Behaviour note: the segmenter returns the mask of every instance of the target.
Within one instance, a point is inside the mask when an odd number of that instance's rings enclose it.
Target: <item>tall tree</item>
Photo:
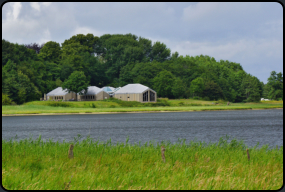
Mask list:
[[[82,90],[87,91],[88,85],[89,87],[89,83],[86,78],[86,77],[82,71],[75,71],[67,78],[62,85],[62,89],[67,89],[69,93],[71,92],[75,92],[76,94],[76,101],[77,99],[77,93],[80,92],[79,94],[83,94]]]
[[[254,77],[249,74],[247,74],[244,78],[241,84],[241,90],[242,92],[245,96],[247,101],[250,102],[256,102],[260,101],[262,91],[260,89],[260,84],[259,86],[260,81],[255,77]]]
[[[153,79],[154,85],[154,90],[156,90],[158,95],[158,96],[162,97],[173,98],[172,88],[175,80],[175,76],[170,72],[165,70],[163,71],[162,71]]]
[[[155,42],[150,53],[150,57],[151,61],[155,60],[161,62],[162,62],[170,58],[170,54],[171,52],[169,48],[166,48],[166,45],[164,43],[156,42]]]
[[[173,83],[172,90],[172,94],[173,94],[175,98],[184,98],[185,96],[186,87],[185,84],[181,78],[177,77],[177,79],[176,77]]]
[[[45,44],[38,55],[40,59],[41,58],[45,61],[50,61],[56,63],[60,62],[59,61],[59,57],[61,52],[61,48],[59,43],[51,41],[50,41],[46,43]]]
[[[32,44],[28,44],[24,45],[26,48],[34,50],[38,55],[40,51],[43,47],[44,45],[44,43],[40,45],[36,43],[30,43]]]
[[[282,98],[283,101],[283,75],[280,71],[278,74],[274,71],[272,71],[269,78],[268,79],[269,92],[268,95],[270,99],[272,99],[277,100],[278,98]]]
[[[209,97],[210,100],[213,100],[224,99],[223,91],[222,90],[218,84],[213,81],[209,81],[205,82],[205,88],[203,92],[203,94],[205,97]]]

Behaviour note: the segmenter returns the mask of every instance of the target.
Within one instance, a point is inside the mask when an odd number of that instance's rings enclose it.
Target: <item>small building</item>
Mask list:
[[[121,88],[115,92],[113,97],[119,99],[126,101],[130,101],[147,102],[156,102],[157,100],[157,93],[153,90],[146,86],[139,84],[129,84]]]
[[[78,93],[77,92],[78,101],[93,101],[107,99],[110,97],[109,94],[102,89],[99,88],[95,86],[89,86],[87,92],[85,94],[81,95]]]
[[[44,100],[62,100],[66,101],[71,100],[75,100],[76,98],[76,94],[77,93],[73,92],[68,93],[67,89],[64,89],[63,91],[62,87],[59,87],[55,89],[46,94],[44,94]]]

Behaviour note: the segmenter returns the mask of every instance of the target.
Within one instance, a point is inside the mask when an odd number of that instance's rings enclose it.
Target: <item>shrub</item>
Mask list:
[[[194,96],[193,99],[198,100],[201,98],[197,96]]]
[[[65,102],[61,102],[49,101],[50,102],[46,102],[47,107],[48,106],[59,107],[71,107],[71,105],[70,104]]]
[[[203,98],[203,100],[208,101],[210,101],[210,98],[207,96]]]
[[[2,105],[15,105],[16,103],[12,101],[12,98],[11,100],[7,94],[3,94],[2,92]]]

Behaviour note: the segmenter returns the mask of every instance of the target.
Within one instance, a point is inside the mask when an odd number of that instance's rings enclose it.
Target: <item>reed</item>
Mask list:
[[[73,144],[71,144],[68,151],[68,155],[69,159],[70,159],[74,158],[73,149],[74,148]]]
[[[165,147],[163,146],[161,146],[161,151],[162,159],[164,162],[165,164]]]
[[[167,141],[157,142],[151,141],[144,144],[139,143],[129,144],[128,140],[124,143],[111,143],[111,140],[104,142],[94,140],[88,137],[79,142],[79,137],[69,142],[56,142],[51,139],[43,141],[40,136],[38,139],[12,140],[2,140],[2,186],[9,190],[28,189],[35,190],[39,189],[50,190],[67,189],[71,190],[130,189],[172,189],[199,190],[204,189],[225,190],[229,189],[240,190],[279,190],[283,184],[283,147],[270,148],[266,145],[249,148],[242,141],[232,140],[223,137],[216,143],[208,143],[193,141],[186,143],[184,139],[174,143]],[[66,152],[72,143],[76,152],[71,162],[68,158]],[[250,153],[250,162],[246,157],[246,148]],[[166,149],[168,154],[161,153]],[[165,162],[161,159],[164,154]]]
[[[250,158],[250,157],[248,149],[246,149],[248,160],[249,162]]]

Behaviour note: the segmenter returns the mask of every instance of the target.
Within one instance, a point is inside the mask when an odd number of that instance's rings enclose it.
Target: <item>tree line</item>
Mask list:
[[[263,84],[259,79],[245,72],[240,64],[226,60],[215,61],[215,58],[206,55],[194,56],[179,56],[179,52],[171,53],[170,49],[163,43],[157,42],[152,43],[151,40],[131,34],[113,34],[115,35],[106,34],[99,37],[89,34],[85,35],[81,34],[77,34],[66,40],[60,44],[54,41],[50,41],[40,45],[36,43],[25,45],[14,44],[2,39],[2,105],[4,97],[9,102],[14,102],[18,104],[39,99],[44,94],[60,86],[66,88],[75,90],[81,90],[91,85],[101,87],[106,86],[121,87],[130,83],[140,83],[154,89],[157,93],[159,97],[166,97],[171,99],[186,98],[197,98],[207,100],[217,100],[221,99],[233,102],[259,102],[261,97],[272,99],[283,99],[283,77],[282,73],[271,72],[267,84]]]

